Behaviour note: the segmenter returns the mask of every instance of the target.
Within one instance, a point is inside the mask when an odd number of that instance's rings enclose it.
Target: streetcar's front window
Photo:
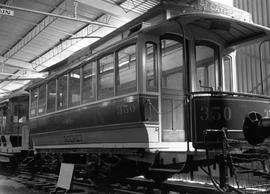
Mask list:
[[[198,92],[204,91],[207,92],[211,91],[232,92],[245,93],[263,95],[270,95],[270,55],[268,54],[270,50],[270,40],[262,43],[258,42],[257,43],[240,47],[230,53],[222,52],[223,53],[220,61],[219,58],[219,51],[218,47],[211,43],[204,41],[195,45],[195,66],[192,70],[193,78],[193,91]],[[261,53],[258,51],[261,44]]]
[[[236,72],[237,88],[237,92],[241,92],[245,93],[265,95],[270,95],[270,70],[269,66],[270,60],[269,50],[270,41],[262,43],[261,49],[261,57],[259,50],[260,43],[255,44],[246,46],[240,48],[235,51]],[[263,58],[260,63],[260,57]]]
[[[205,42],[206,43],[198,43],[195,48],[196,65],[195,66],[195,91],[215,91],[219,89],[219,78],[218,74],[219,70],[218,59],[218,51],[217,47],[209,43]]]

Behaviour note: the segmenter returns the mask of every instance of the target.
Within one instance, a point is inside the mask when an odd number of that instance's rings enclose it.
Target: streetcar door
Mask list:
[[[183,46],[183,42],[181,38],[177,36],[173,35],[167,35],[161,37],[161,86],[161,116],[162,138],[162,142],[177,142],[185,140],[184,125],[184,73]]]

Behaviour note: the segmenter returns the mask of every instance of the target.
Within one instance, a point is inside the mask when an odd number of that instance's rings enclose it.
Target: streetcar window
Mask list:
[[[37,115],[37,108],[38,94],[38,90],[39,89],[35,88],[31,90],[31,96],[30,111],[30,116],[34,116]]]
[[[47,103],[47,112],[51,112],[55,111],[56,103],[56,80],[54,79],[49,81],[47,86],[48,90]]]
[[[81,77],[80,68],[74,70],[69,73],[69,104],[70,108],[71,106],[75,106],[80,104],[80,85]]]
[[[24,103],[17,102],[19,103],[14,103],[14,109],[13,122],[18,123],[22,123],[26,122],[27,112],[27,108]]]
[[[156,44],[149,42],[145,44],[146,54],[145,64],[146,72],[146,89],[149,91],[155,92],[158,91],[157,71],[157,48]]]
[[[225,56],[223,59],[223,77],[224,87],[224,91],[233,91],[232,80],[232,60],[231,56]]]
[[[95,100],[95,93],[96,75],[96,61],[94,62],[90,62],[84,65],[83,68],[82,92],[82,99],[83,103],[84,103]]]
[[[6,126],[6,122],[7,112],[7,108],[4,104],[3,107],[1,104],[0,115],[0,123],[1,133],[4,133]]]
[[[114,54],[110,54],[98,60],[98,99],[104,99],[110,97],[112,97],[114,94]]]
[[[270,40],[267,40],[260,44],[259,52],[260,53],[256,52],[252,54],[256,56],[253,56],[253,66],[257,66],[257,68],[255,68],[256,72],[256,78],[258,87],[257,87],[261,94],[264,95],[270,95],[270,54],[269,56],[270,48]],[[260,61],[258,65],[258,58],[262,59],[261,60],[261,64],[260,65]],[[257,48],[253,46],[254,51]]]
[[[46,85],[44,84],[40,86],[38,91],[39,91],[38,107],[38,114],[41,115],[39,114],[43,114],[45,113],[46,103]]]
[[[126,93],[135,92],[136,90],[136,45],[131,45],[117,52],[117,60],[116,79],[116,89],[117,95],[126,94]]]
[[[67,107],[67,75],[63,75],[58,78],[58,84],[57,101],[57,108],[58,110],[63,109]]]
[[[164,88],[174,90],[183,90],[183,48],[182,44],[177,41],[173,40],[163,39],[165,40],[161,40],[161,44],[162,50],[161,49],[162,55],[162,68],[161,66],[162,72],[162,88]]]
[[[196,83],[196,87],[197,91],[209,91],[216,90],[216,87],[218,80],[216,76],[217,69],[215,49],[211,47],[204,45],[197,45],[196,48],[196,79],[197,79]]]
[[[246,45],[236,50],[236,67],[237,87],[237,91],[240,92],[255,94],[270,95],[270,70],[269,66],[270,56],[269,54],[270,48],[269,40],[261,44],[261,48],[259,48],[260,44],[256,43],[251,45]],[[259,49],[262,49],[260,54]],[[260,60],[261,57],[261,62]]]

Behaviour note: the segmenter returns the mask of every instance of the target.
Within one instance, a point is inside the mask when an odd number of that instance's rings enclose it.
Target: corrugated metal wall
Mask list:
[[[234,0],[234,6],[236,7],[244,10],[247,11],[252,14],[253,19],[254,23],[258,23],[258,24],[270,27],[270,11],[269,13],[270,5],[270,1],[268,0]]]
[[[238,81],[238,90],[242,92],[257,93],[261,93],[261,84],[260,63],[259,58],[258,45],[250,47],[246,47],[240,50],[237,54],[237,70],[240,75]],[[252,14],[253,21],[258,24],[270,27],[270,0],[234,0],[234,6],[241,9],[247,11]],[[263,53],[262,51],[263,59],[262,69],[263,75],[263,83],[264,93],[270,95],[270,43],[266,42],[263,46]]]

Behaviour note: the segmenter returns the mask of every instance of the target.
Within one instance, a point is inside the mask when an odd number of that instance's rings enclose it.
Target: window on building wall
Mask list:
[[[70,107],[75,106],[80,104],[80,87],[81,77],[80,68],[76,68],[78,69],[75,69],[69,73],[69,105]]]
[[[161,66],[162,74],[162,88],[165,89],[179,90],[183,90],[183,47],[182,43],[179,42],[174,40],[168,39],[164,39],[162,40],[161,41],[162,63],[162,68]]]
[[[117,95],[120,95],[132,92],[135,92],[137,88],[136,85],[136,45],[132,45],[122,49],[117,52],[117,60],[116,79],[116,89]]]
[[[82,87],[82,102],[84,103],[89,102],[95,100],[96,75],[96,61],[92,62],[89,62],[83,66]]]
[[[158,91],[157,71],[157,48],[156,44],[149,42],[145,44],[146,54],[145,64],[146,76],[146,87],[147,91],[151,91],[155,92]]]
[[[54,80],[50,80],[47,85],[48,90],[47,101],[47,112],[51,112],[55,111],[56,105],[56,79],[52,79]]]
[[[46,84],[44,84],[40,86],[38,91],[39,91],[38,107],[38,114],[40,115],[45,113],[46,109]]]
[[[31,91],[31,97],[30,112],[30,116],[35,116],[37,115],[37,111],[38,95],[38,90],[37,88],[33,88]]]
[[[57,108],[58,110],[63,109],[67,107],[67,76],[66,74],[61,76],[58,79],[58,84],[57,101]]]
[[[98,60],[98,99],[103,99],[114,96],[114,54],[110,54],[108,55],[103,57]]]

